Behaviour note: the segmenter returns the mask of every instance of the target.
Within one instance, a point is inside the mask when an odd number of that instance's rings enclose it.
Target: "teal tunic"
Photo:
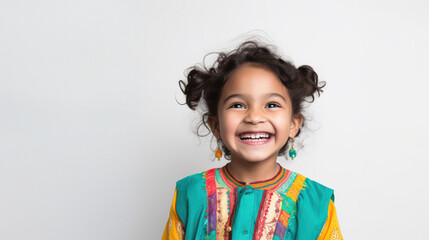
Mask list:
[[[186,177],[178,181],[176,185],[175,203],[171,212],[177,212],[178,223],[183,231],[183,238],[188,240],[201,239],[290,239],[318,239],[327,222],[329,204],[335,200],[333,190],[303,176],[297,173],[283,168],[272,178],[265,181],[257,182],[246,185],[233,177],[225,167],[213,169]],[[169,238],[164,239],[182,239],[182,238]]]

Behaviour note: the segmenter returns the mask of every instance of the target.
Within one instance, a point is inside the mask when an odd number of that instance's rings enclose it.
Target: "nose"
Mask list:
[[[252,125],[265,122],[266,119],[264,114],[263,110],[258,109],[254,108],[249,108],[245,117],[244,120],[245,123],[254,124]]]

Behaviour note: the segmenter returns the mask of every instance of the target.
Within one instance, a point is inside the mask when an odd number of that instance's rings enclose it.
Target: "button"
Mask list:
[[[248,234],[248,230],[247,229],[243,229],[242,233],[244,234]]]
[[[231,230],[232,230],[230,226],[229,225],[226,229],[227,232],[231,232]]]
[[[249,194],[253,192],[254,190],[252,186],[248,185],[246,185],[244,189],[245,189],[244,192],[245,194]]]

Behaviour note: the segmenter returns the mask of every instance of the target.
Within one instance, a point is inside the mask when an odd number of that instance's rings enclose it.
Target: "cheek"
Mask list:
[[[279,133],[283,133],[285,135],[289,135],[290,126],[291,122],[287,119],[289,119],[288,116],[280,116],[275,119],[273,119],[273,122],[275,122],[275,128],[277,128],[277,132]]]
[[[240,123],[239,119],[233,116],[229,115],[224,115],[220,120],[220,130],[222,138],[226,140],[226,139],[230,138],[235,137],[236,132],[239,124]]]

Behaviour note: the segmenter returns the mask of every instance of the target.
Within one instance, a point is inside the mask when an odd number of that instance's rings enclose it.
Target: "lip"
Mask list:
[[[271,133],[266,131],[246,131],[240,133],[236,136],[239,142],[240,142],[247,145],[261,145],[269,143],[273,138],[274,134]],[[270,137],[267,139],[263,140],[251,141],[247,140],[243,140],[239,137],[244,134],[268,134]]]
[[[245,134],[251,134],[262,133],[267,134],[274,135],[273,133],[266,131],[261,130],[261,131],[254,130],[252,131],[245,131],[238,133],[238,135]]]

